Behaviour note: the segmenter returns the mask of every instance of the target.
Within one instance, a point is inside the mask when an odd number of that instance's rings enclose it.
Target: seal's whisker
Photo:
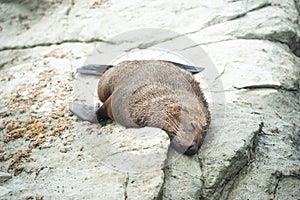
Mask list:
[[[182,128],[179,127],[179,122],[173,118],[170,117],[169,120],[172,124],[172,126],[171,126],[174,131],[174,133],[177,137],[178,139],[182,139],[183,137],[182,131],[183,132]]]
[[[167,122],[171,122],[169,124],[171,127],[172,128],[177,131],[178,131],[179,127],[179,125],[177,121],[171,117],[169,117],[167,121]]]

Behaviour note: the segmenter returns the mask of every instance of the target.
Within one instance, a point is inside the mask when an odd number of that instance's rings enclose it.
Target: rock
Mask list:
[[[162,170],[158,170],[158,171],[150,173],[148,173],[137,175],[129,174],[128,177],[127,182],[127,186],[125,191],[128,199],[140,199],[138,198],[142,197],[145,199],[156,199],[159,197],[162,186],[164,182],[164,175]]]
[[[274,198],[272,197],[281,198],[276,196],[277,185],[284,179],[283,183],[289,180],[284,177],[277,177],[277,172],[282,173],[286,171],[296,171],[299,166],[299,154],[295,153],[297,150],[294,145],[290,146],[293,142],[292,138],[295,137],[295,128],[292,124],[299,124],[299,118],[294,118],[293,115],[295,111],[300,110],[300,106],[297,102],[292,100],[294,95],[289,92],[284,91],[280,92],[275,91],[271,92],[268,90],[261,90],[259,91],[253,91],[245,92],[243,96],[251,101],[254,108],[263,107],[263,112],[259,111],[260,114],[264,122],[263,135],[258,136],[255,147],[253,152],[254,160],[246,169],[247,173],[241,172],[241,173],[233,187],[233,190],[229,196],[229,198],[234,198],[238,196],[248,198]],[[293,194],[296,188],[295,187],[286,188],[283,198],[288,199],[290,194]],[[283,130],[277,133],[273,133],[267,129],[275,125],[279,126],[279,130]],[[262,96],[262,100],[258,102],[254,102],[254,98],[258,95]],[[252,191],[260,191],[255,194],[245,193],[245,188]],[[281,118],[275,114],[278,112],[285,117]],[[285,103],[288,99],[293,101],[289,101],[289,105]],[[241,196],[244,191],[245,195]],[[289,175],[296,176],[291,174]]]
[[[285,178],[282,180],[278,181],[278,185],[274,185],[277,186],[275,195],[277,199],[299,199],[300,197],[299,192],[295,192],[300,190],[299,184],[299,180],[298,180],[294,178]]]
[[[9,196],[7,195],[12,194],[13,190],[7,188],[3,186],[0,186],[0,195],[1,197],[5,196]]]
[[[27,127],[24,137],[3,143],[9,127],[1,130],[0,145],[5,150],[0,157],[6,158],[0,165],[0,170],[5,171],[18,151],[23,150],[30,152],[27,158],[19,158],[24,172],[7,181],[8,174],[3,175],[0,191],[1,199],[23,199],[30,197],[77,199],[138,199],[142,196],[147,199],[298,199],[300,155],[299,116],[300,55],[299,0],[260,0],[170,1],[102,1],[44,1],[39,3],[27,1],[8,1],[1,4],[0,27],[1,36],[0,53],[1,86],[0,123]],[[90,105],[99,106],[95,90],[98,77],[75,75],[76,68],[86,64],[110,64],[129,59],[166,59],[205,67],[204,71],[196,76],[208,100],[212,116],[212,122],[204,143],[196,157],[180,156],[168,149],[169,139],[163,131],[155,129],[126,129],[114,123],[98,125],[77,121],[67,109],[70,102],[77,101]],[[32,131],[34,120],[40,123],[45,131]],[[150,26],[156,29],[143,29]],[[61,144],[68,144],[67,149]]]
[[[168,163],[164,170],[165,175],[165,179],[163,187],[162,196],[163,199],[197,199],[201,194],[201,189],[203,185],[202,176],[202,172],[199,164],[199,160],[197,156],[190,157],[181,155],[177,153],[172,150],[170,150],[168,158],[169,166]]]
[[[12,178],[12,175],[8,173],[4,172],[0,172],[0,182],[4,182]]]
[[[286,50],[285,45],[278,44],[274,45],[272,42],[257,40],[233,40],[202,46],[205,50],[212,58],[218,69],[220,74],[215,78],[220,78],[223,84],[225,90],[231,90],[235,88],[240,89],[249,87],[256,88],[263,87],[273,89],[280,88],[284,88],[292,90],[296,90],[299,83],[298,77],[300,72],[300,69],[294,66],[297,62],[298,58],[290,55]],[[267,57],[271,52],[278,56]],[[226,50],[230,48],[230,52]],[[234,74],[230,73],[234,71]],[[234,55],[239,55],[238,57]],[[212,54],[213,51],[214,57]]]
[[[296,9],[293,0],[291,0],[284,2],[276,1],[272,2],[264,1],[256,2],[252,1],[248,2],[239,1],[241,8],[246,9],[233,20],[229,20],[221,23],[214,23],[214,25],[195,33],[191,34],[191,37],[203,44],[226,40],[243,39],[249,39],[251,40],[256,39],[269,40],[283,43],[289,46],[292,52],[293,51],[295,55],[299,56],[300,35],[298,18],[299,14]],[[253,2],[256,7],[247,11],[247,8],[252,6]],[[271,20],[264,20],[267,18]],[[241,5],[245,2],[245,5]]]
[[[294,0],[298,13],[300,13],[300,2],[298,0]]]
[[[70,149],[71,148],[63,148],[59,150],[61,151],[59,152],[63,153],[67,153]]]

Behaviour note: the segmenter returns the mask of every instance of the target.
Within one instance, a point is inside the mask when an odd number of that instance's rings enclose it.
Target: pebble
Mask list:
[[[66,153],[72,149],[68,148],[63,148],[61,149],[60,150],[61,153]]]

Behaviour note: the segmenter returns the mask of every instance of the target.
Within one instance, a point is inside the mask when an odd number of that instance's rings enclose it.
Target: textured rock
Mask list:
[[[155,199],[299,199],[300,141],[299,112],[300,56],[299,0],[258,0],[170,1],[139,1],[135,0],[121,1],[110,0],[100,1],[66,1],[54,0],[28,1],[1,1],[0,30],[1,35],[0,54],[1,83],[0,124],[0,171],[11,174],[11,178],[0,182],[0,199],[44,198],[85,199]],[[204,72],[196,76],[209,102],[212,118],[212,123],[204,143],[197,156],[190,157],[179,155],[168,149],[168,137],[163,131],[156,129],[126,129],[114,123],[98,125],[77,121],[68,110],[68,106],[73,100],[92,105],[100,105],[94,89],[99,77],[76,75],[75,69],[87,63],[113,64],[128,59],[165,59],[207,67]]]
[[[247,167],[247,173],[243,172],[241,174],[234,186],[233,190],[229,197],[234,199],[238,196],[240,197],[243,192],[248,189],[259,192],[254,195],[249,192],[245,193],[244,198],[267,198],[290,199],[297,187],[286,187],[284,192],[277,196],[277,190],[282,187],[277,186],[289,181],[287,177],[293,177],[290,182],[299,181],[297,180],[299,165],[299,154],[296,146],[291,144],[295,143],[295,136],[299,135],[299,127],[295,124],[299,124],[299,118],[295,118],[294,114],[299,111],[300,107],[298,101],[294,100],[295,96],[289,92],[284,91],[268,90],[263,89],[261,90],[244,92],[243,96],[251,101],[254,109],[261,115],[264,125],[262,130],[262,134],[258,136],[253,154],[254,156],[254,161]],[[262,96],[262,100],[258,102],[254,100],[258,95]]]
[[[219,41],[238,39],[249,39],[250,41],[253,39],[266,40],[270,40],[274,42],[278,42],[287,44],[293,53],[299,56],[300,41],[299,24],[299,14],[292,0],[283,2],[273,0],[275,1],[238,1],[241,7],[242,11],[232,20],[225,21],[221,23],[213,23],[216,24],[191,35],[190,36],[191,38],[204,44]],[[251,9],[248,7],[254,7]]]
[[[163,171],[159,170],[153,173],[148,173],[137,175],[129,175],[128,179],[127,180],[127,186],[126,191],[125,189],[127,199],[140,199],[138,198],[142,197],[145,199],[154,199],[159,198],[160,193],[164,180],[164,176]]]
[[[162,194],[163,192],[162,199],[198,199],[200,195],[200,190],[202,187],[203,183],[201,179],[202,174],[197,156],[189,157],[180,155],[172,150],[170,150],[168,158],[169,165],[167,164],[164,171],[166,176],[164,184]]]
[[[4,182],[12,178],[12,175],[8,173],[2,172],[0,172],[0,182]]]

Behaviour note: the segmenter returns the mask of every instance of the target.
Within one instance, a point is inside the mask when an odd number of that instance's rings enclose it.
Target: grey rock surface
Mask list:
[[[0,172],[0,182],[4,182],[12,178],[12,175],[8,173],[4,172]]]
[[[89,1],[77,0],[7,1],[0,1],[0,70],[1,94],[0,114],[0,199],[300,199],[300,57],[300,5],[298,0],[258,0],[170,1],[135,1],[95,0]],[[80,121],[68,111],[69,103],[76,102],[99,106],[95,89],[98,77],[75,74],[76,69],[85,64],[112,64],[131,59],[162,59],[191,64],[198,64],[206,68],[203,73],[196,75],[210,106],[212,121],[203,145],[197,155],[190,157],[181,155],[168,148],[169,142],[167,135],[161,130],[149,128],[127,129],[113,122],[98,125]]]

